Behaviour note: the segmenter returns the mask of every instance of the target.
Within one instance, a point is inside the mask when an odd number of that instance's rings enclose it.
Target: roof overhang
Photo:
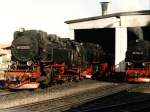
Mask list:
[[[84,29],[101,28],[107,28],[124,27],[132,27],[147,26],[150,22],[150,10],[145,10],[143,11],[138,11],[126,12],[110,14],[102,16],[91,17],[87,18],[79,19],[67,21],[64,22],[68,24],[69,24],[70,29]]]

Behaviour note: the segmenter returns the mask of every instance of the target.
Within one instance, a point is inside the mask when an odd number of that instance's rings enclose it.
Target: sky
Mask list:
[[[13,32],[23,27],[28,30],[31,29],[42,30],[48,32],[48,34],[56,34],[61,37],[69,37],[69,29],[68,25],[63,22],[65,21],[75,19],[84,18],[101,15],[101,8],[99,2],[104,1],[108,1],[110,2],[108,8],[108,13],[122,12],[127,11],[148,10],[150,10],[150,0],[0,0],[0,43],[6,44],[10,44],[13,39]]]

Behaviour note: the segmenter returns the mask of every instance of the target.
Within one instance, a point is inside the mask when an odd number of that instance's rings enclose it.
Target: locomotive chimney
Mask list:
[[[134,33],[137,37],[137,39],[142,40],[144,40],[143,35],[143,31],[141,27],[132,27],[134,28],[129,28],[130,31]]]
[[[106,15],[107,14],[107,10],[109,2],[100,2],[102,11],[102,16]]]
[[[25,28],[19,28],[19,32],[24,32],[25,30]]]

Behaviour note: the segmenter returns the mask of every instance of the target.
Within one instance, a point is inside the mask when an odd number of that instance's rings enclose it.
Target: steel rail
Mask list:
[[[6,112],[9,110],[11,110],[13,112],[12,110],[30,111],[33,112],[31,111],[46,112],[51,111],[51,112],[66,110],[74,106],[79,106],[77,105],[82,104],[86,102],[92,101],[96,99],[100,98],[117,93],[124,90],[135,87],[137,85],[125,84],[121,84],[123,85],[118,85],[107,88],[102,89],[101,87],[101,89],[97,89],[89,91],[77,93],[72,95],[59,98],[43,101],[35,103],[28,104],[20,106],[13,107],[6,109],[2,110]]]
[[[131,103],[131,101],[123,103],[112,105],[105,106],[101,107],[96,107],[91,109],[83,110],[81,111],[84,112],[94,112],[92,111],[96,112],[100,111],[105,112],[110,112],[108,111],[115,112],[117,111],[122,112],[141,112],[142,110],[150,108],[150,104],[149,106],[150,102],[150,98],[146,97],[148,98],[138,100],[136,101],[132,101]]]

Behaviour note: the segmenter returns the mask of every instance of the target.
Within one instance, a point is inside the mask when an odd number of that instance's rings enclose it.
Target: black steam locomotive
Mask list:
[[[127,81],[132,82],[150,82],[150,42],[145,40],[139,39],[135,40],[134,40],[130,42],[129,43],[128,48],[126,53],[126,57],[125,62],[126,60],[126,75]]]
[[[41,85],[46,85],[46,86],[52,83],[59,82],[70,81],[75,80],[79,80],[80,78],[90,74],[90,75],[98,71],[100,65],[99,61],[101,60],[101,57],[104,53],[100,45],[96,44],[88,43],[79,43],[75,41],[71,40],[67,38],[59,38],[58,36],[50,34],[49,36],[46,32],[35,30],[27,30],[21,29],[20,31],[16,31],[14,34],[14,38],[11,45],[11,53],[12,55],[11,60],[11,64],[9,68],[5,73],[6,81],[6,87],[13,89],[17,89],[38,88],[40,84]],[[94,63],[94,66],[91,65]]]

